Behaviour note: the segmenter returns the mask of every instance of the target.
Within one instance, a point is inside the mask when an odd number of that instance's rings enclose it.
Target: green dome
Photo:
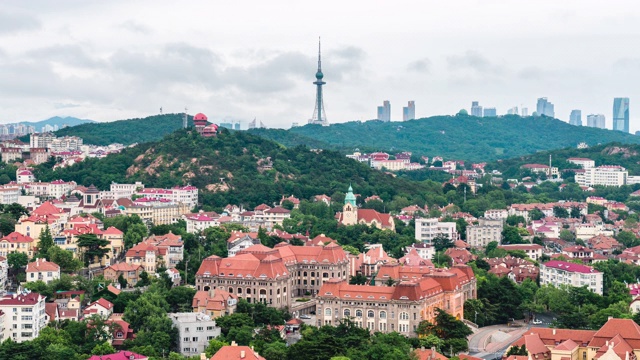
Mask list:
[[[345,205],[348,203],[354,206],[356,205],[356,198],[354,194],[353,195],[353,190],[351,186],[350,185],[347,193],[345,197]]]
[[[318,79],[322,79],[323,77],[323,73],[320,71],[319,70],[316,74],[316,78]]]

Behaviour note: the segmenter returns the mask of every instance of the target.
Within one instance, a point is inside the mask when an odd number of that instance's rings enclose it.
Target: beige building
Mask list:
[[[345,202],[343,207],[343,211],[336,214],[339,223],[343,225],[352,225],[361,224],[375,227],[381,229],[387,229],[395,232],[395,223],[393,217],[389,214],[380,213],[372,209],[361,209],[356,206],[356,199],[351,186],[350,186],[345,197]]]
[[[129,286],[135,286],[139,280],[139,276],[144,270],[142,266],[138,265],[131,264],[125,263],[119,263],[108,266],[104,271],[104,279],[110,281],[117,282],[121,274],[127,282]]]
[[[42,281],[47,284],[57,279],[59,279],[61,274],[60,270],[60,266],[52,262],[46,261],[46,259],[39,258],[34,261],[27,264],[26,269],[26,281],[29,282]]]
[[[502,219],[498,219],[480,218],[477,225],[469,225],[466,229],[466,242],[471,246],[475,248],[485,247],[489,243],[493,241],[500,243],[502,238],[502,233],[504,224]]]

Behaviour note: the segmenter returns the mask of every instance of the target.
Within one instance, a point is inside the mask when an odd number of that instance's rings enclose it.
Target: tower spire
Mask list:
[[[326,118],[323,102],[322,87],[325,83],[323,80],[323,74],[321,66],[321,40],[319,36],[318,51],[318,68],[315,76],[317,80],[312,84],[316,84],[316,95],[315,108],[312,117],[308,122],[311,124],[317,124],[325,126],[328,126],[329,124]]]

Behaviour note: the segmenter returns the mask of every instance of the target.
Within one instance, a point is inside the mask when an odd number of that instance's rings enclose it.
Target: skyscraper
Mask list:
[[[587,126],[590,127],[605,129],[605,116],[601,114],[591,114],[587,116]]]
[[[471,112],[471,114],[472,116],[481,117],[483,116],[483,110],[482,106],[480,106],[478,101],[472,101]]]
[[[324,126],[328,126],[329,124],[326,118],[326,115],[324,110],[323,99],[322,86],[327,83],[323,81],[323,73],[321,67],[321,44],[319,39],[318,64],[318,68],[315,76],[317,81],[313,82],[316,86],[316,96],[315,107],[314,112],[312,117],[309,121],[309,124],[318,124]]]
[[[613,130],[617,130],[629,133],[629,98],[614,98],[613,111]]]
[[[385,100],[384,102],[383,100],[383,106],[378,106],[377,111],[377,119],[385,122],[389,122],[390,120],[390,102],[389,100]]]
[[[581,110],[572,110],[570,114],[570,119],[569,124],[576,126],[582,126],[581,114]]]
[[[554,107],[553,103],[549,102],[546,97],[542,97],[544,98],[539,98],[537,101],[537,115],[540,116],[555,117]]]
[[[514,107],[513,107],[509,109],[508,108],[507,114],[510,115],[519,115],[518,107],[516,106]]]
[[[415,102],[413,101],[408,101],[408,106],[404,107],[403,108],[403,121],[406,121],[415,119]]]
[[[483,117],[495,117],[497,116],[497,112],[496,108],[484,108],[483,113]]]
[[[524,107],[522,107],[521,114],[522,117],[524,117],[528,116],[528,108]]]

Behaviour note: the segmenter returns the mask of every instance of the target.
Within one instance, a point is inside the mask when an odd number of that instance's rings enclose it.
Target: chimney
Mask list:
[[[234,341],[232,341],[231,346],[238,346],[236,342]]]
[[[246,357],[245,351],[243,349],[240,353],[240,358],[243,359]]]
[[[206,354],[205,353],[201,353],[200,356],[200,360],[207,360]]]
[[[609,316],[608,319],[608,320],[612,320],[613,318],[613,316]]]
[[[552,334],[553,332],[553,335],[556,335],[556,330],[554,327]]]

